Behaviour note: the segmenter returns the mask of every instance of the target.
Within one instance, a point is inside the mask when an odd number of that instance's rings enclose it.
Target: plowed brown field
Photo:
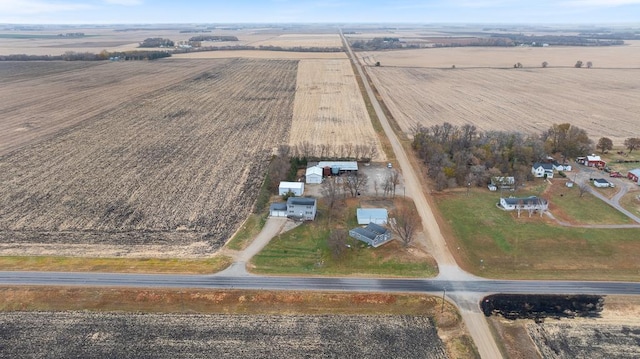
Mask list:
[[[172,65],[193,67],[193,75],[173,85],[154,91],[133,92],[133,88],[145,88],[147,76],[124,81],[131,87],[118,85],[119,95],[105,99],[100,89],[115,86],[114,79],[99,72],[59,73],[51,75],[65,90],[59,100],[45,94],[58,90],[43,83],[30,93],[25,85],[22,96],[12,97],[1,106],[16,112],[11,118],[51,115],[62,121],[67,118],[79,124],[68,128],[54,137],[22,147],[0,158],[0,243],[45,243],[122,245],[123,254],[135,254],[137,245],[143,253],[146,244],[170,244],[184,248],[184,255],[207,255],[220,246],[246,217],[254,204],[273,148],[287,141],[292,118],[297,66],[296,61],[256,60],[210,60]],[[132,66],[148,74],[156,72],[156,63],[127,64],[123,67]],[[25,77],[4,89],[6,95],[12,87],[22,88],[21,81],[36,81]],[[104,64],[90,69],[111,68],[122,64]],[[206,242],[206,246],[186,246]],[[150,88],[162,86],[153,81]],[[84,120],[73,118],[80,113]]]
[[[573,68],[521,69],[451,69],[395,68],[376,67],[368,68],[375,85],[403,130],[409,134],[416,122],[426,126],[448,122],[458,125],[470,123],[482,130],[518,131],[528,133],[539,133],[549,128],[552,124],[568,122],[585,129],[595,141],[602,136],[610,137],[616,145],[621,145],[625,138],[639,135],[638,118],[640,114],[640,92],[637,87],[640,82],[640,69],[577,69]]]
[[[183,61],[171,59],[166,61],[156,61],[152,63],[131,61],[114,63],[96,62],[0,62],[0,114],[0,155],[20,146],[96,116],[104,112],[120,107],[123,102],[130,101],[189,78],[194,77],[212,67],[212,61],[197,60]]]

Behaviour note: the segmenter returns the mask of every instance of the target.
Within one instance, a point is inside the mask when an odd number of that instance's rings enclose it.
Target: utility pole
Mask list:
[[[445,312],[444,311],[444,308],[446,292],[446,288],[443,288],[443,294],[442,298],[441,313]]]

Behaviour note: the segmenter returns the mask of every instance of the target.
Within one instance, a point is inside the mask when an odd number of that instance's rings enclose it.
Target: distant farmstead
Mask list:
[[[374,247],[378,247],[392,239],[390,231],[386,228],[381,226],[374,223],[369,223],[366,227],[362,228],[362,227],[355,228],[349,231],[349,235],[354,238]]]

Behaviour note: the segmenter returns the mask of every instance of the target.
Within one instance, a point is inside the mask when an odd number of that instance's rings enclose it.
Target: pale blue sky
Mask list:
[[[359,23],[368,22],[407,23],[529,23],[640,23],[640,0],[395,0],[230,0],[222,1],[184,0],[180,1],[154,0],[0,0],[0,23],[90,24],[94,23],[229,23],[320,22],[344,22]]]

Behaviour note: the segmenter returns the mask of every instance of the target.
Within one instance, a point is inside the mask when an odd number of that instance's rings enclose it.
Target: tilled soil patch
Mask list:
[[[0,357],[27,357],[36,358],[53,357],[112,358],[182,358],[186,357],[211,358],[233,357],[238,358],[299,358],[303,357],[342,358],[446,358],[443,346],[430,319],[422,316],[394,316],[296,315],[292,316],[274,315],[199,315],[177,314],[139,314],[72,312],[0,312]]]

